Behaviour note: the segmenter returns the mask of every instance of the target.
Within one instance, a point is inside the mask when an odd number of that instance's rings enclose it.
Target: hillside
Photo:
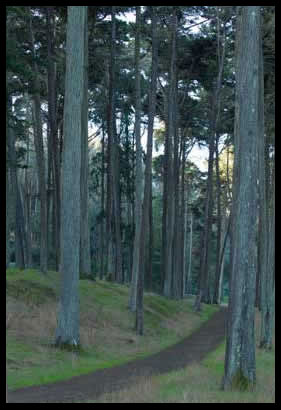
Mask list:
[[[144,298],[145,310],[145,333],[143,337],[136,337],[134,329],[135,315],[127,309],[129,287],[103,281],[94,282],[86,280],[80,281],[80,312],[81,320],[80,329],[83,351],[79,354],[57,350],[52,346],[56,324],[56,315],[59,287],[59,275],[55,272],[48,272],[47,277],[34,270],[18,271],[10,268],[7,272],[7,312],[6,316],[7,340],[7,380],[9,390],[27,386],[44,384],[68,379],[75,376],[92,372],[98,369],[111,367],[158,352],[166,347],[174,344],[193,332],[218,309],[213,306],[204,306],[202,313],[193,313],[192,308],[192,299],[173,301],[152,293],[146,293]]]

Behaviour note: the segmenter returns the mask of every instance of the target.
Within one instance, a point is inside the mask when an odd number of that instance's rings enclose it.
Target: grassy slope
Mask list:
[[[202,363],[189,366],[185,369],[160,376],[156,376],[141,381],[131,388],[121,392],[105,395],[97,400],[88,402],[115,403],[275,403],[275,348],[270,352],[262,351],[257,348],[257,384],[255,392],[240,392],[236,391],[228,392],[223,392],[220,388],[224,372],[224,364],[225,344],[222,344],[219,348],[208,356]],[[260,325],[260,317],[257,313],[257,343]]]
[[[80,325],[81,341],[85,351],[78,355],[73,353],[63,352],[50,346],[54,339],[54,333],[56,328],[57,306],[59,287],[59,275],[55,272],[51,272],[45,277],[37,271],[31,270],[21,272],[10,268],[7,272],[7,313],[6,317],[7,337],[7,380],[9,389],[55,382],[102,368],[109,367],[154,353],[178,341],[196,329],[216,311],[217,307],[205,306],[201,314],[192,313],[192,300],[176,301],[171,301],[154,294],[145,294],[145,334],[142,338],[135,336],[134,328],[135,315],[128,310],[128,287],[106,282],[100,282],[80,281],[81,321]]]

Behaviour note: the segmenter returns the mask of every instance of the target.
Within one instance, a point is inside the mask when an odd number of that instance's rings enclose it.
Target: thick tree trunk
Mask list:
[[[80,344],[79,325],[79,265],[80,243],[80,203],[81,199],[80,182],[82,126],[82,117],[85,86],[84,82],[85,70],[84,64],[85,58],[85,25],[87,13],[87,6],[68,6],[66,57],[65,99],[64,114],[64,141],[63,148],[62,181],[61,222],[61,290],[58,323],[55,336],[56,344],[62,347],[68,346],[74,348]]]
[[[223,383],[223,389],[238,388],[242,390],[252,389],[256,382],[255,337],[255,298],[257,253],[256,249],[258,193],[258,163],[259,113],[259,100],[260,96],[259,69],[260,60],[259,53],[261,30],[261,13],[260,6],[243,6],[242,13],[241,29],[238,46],[237,83],[236,108],[234,183],[234,196],[232,220],[233,249],[231,273],[231,291],[229,305],[229,313],[227,331],[227,341],[225,363],[225,373]]]

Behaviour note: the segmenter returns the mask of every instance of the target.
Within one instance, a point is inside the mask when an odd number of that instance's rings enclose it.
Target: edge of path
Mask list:
[[[210,319],[202,324],[200,328],[181,341],[150,356],[132,361],[115,367],[103,369],[84,375],[76,376],[70,379],[51,384],[38,386],[32,386],[10,391],[8,391],[8,403],[68,403],[93,399],[105,393],[110,392],[119,391],[129,386],[139,378],[169,372],[183,368],[193,362],[200,362],[207,354],[211,352],[222,343],[225,338],[227,309],[222,307],[218,312],[214,313]]]

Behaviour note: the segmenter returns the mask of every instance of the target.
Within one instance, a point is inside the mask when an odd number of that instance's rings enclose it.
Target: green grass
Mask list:
[[[96,281],[80,280],[80,329],[83,352],[79,354],[59,350],[51,346],[56,328],[57,306],[60,283],[58,272],[50,272],[45,276],[35,270],[19,271],[15,269],[8,269],[7,274],[7,380],[9,389],[14,389],[27,386],[51,383],[94,371],[98,369],[110,367],[152,354],[182,339],[195,330],[216,311],[217,307],[205,306],[201,314],[192,313],[192,300],[172,301],[158,295],[150,293],[144,296],[145,313],[144,317],[145,333],[143,337],[136,336],[134,331],[135,315],[129,311],[128,306],[129,287],[103,281]]]
[[[119,392],[105,395],[94,401],[87,401],[91,403],[199,403],[275,403],[275,350],[269,351],[260,350],[258,347],[256,353],[257,377],[257,383],[255,391],[222,391],[221,387],[224,371],[225,343],[222,343],[215,351],[211,353],[200,363],[193,364],[181,370],[158,376],[154,376],[142,380],[129,389]],[[257,329],[257,347],[260,324],[260,316],[258,312],[256,321]]]

